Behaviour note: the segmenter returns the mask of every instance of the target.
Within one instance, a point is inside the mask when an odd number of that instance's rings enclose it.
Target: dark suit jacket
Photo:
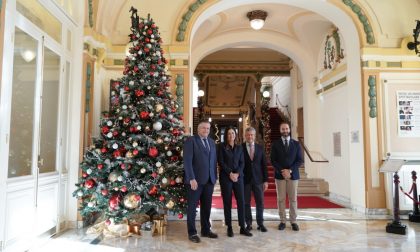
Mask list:
[[[300,179],[299,168],[303,162],[303,158],[301,148],[299,142],[290,138],[288,151],[287,153],[283,143],[283,139],[280,138],[274,142],[272,146],[271,153],[271,162],[274,167],[275,173],[275,179],[284,179],[280,171],[283,169],[291,169],[292,173],[291,174],[291,179],[296,180]]]
[[[266,160],[264,151],[262,146],[258,144],[254,144],[254,159],[251,161],[247,148],[246,143],[243,143],[242,146],[244,154],[245,167],[244,168],[244,180],[245,184],[261,184],[268,181],[268,176]]]
[[[202,185],[206,184],[210,180],[212,184],[216,184],[217,175],[217,171],[216,164],[217,160],[216,155],[216,146],[214,140],[207,137],[210,148],[210,152],[205,148],[200,137],[197,135],[189,137],[184,144],[183,156],[185,176],[184,183],[189,184],[191,180],[195,179],[198,184]]]
[[[218,161],[221,169],[220,170],[220,176],[225,176],[225,174],[228,178],[231,172],[235,173],[239,173],[239,179],[243,178],[244,174],[243,175],[244,165],[244,159],[243,155],[242,146],[241,145],[237,145],[232,149],[223,143],[221,143],[218,147]]]

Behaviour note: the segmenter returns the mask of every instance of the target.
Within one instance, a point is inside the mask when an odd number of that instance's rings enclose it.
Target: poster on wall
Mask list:
[[[398,137],[420,137],[420,91],[397,91],[397,103],[399,120],[398,121]]]

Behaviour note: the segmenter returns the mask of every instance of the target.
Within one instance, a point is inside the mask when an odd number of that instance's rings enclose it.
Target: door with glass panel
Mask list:
[[[22,28],[15,27],[13,74],[11,104],[10,135],[8,167],[8,185],[14,185],[8,188],[7,216],[6,223],[7,236],[6,240],[18,240],[29,235],[38,235],[47,232],[53,233],[57,224],[57,215],[59,183],[59,178],[57,170],[58,140],[60,81],[60,72],[61,67],[60,56],[47,46],[42,35],[26,31]],[[21,230],[24,224],[25,229]]]

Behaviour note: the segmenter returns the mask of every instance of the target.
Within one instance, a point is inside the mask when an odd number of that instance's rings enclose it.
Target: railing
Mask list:
[[[288,105],[283,105],[279,99],[278,96],[278,94],[276,94],[276,105],[277,109],[280,113],[279,112],[280,116],[281,117],[285,116],[285,117],[289,122],[291,119],[291,115],[288,108]],[[284,109],[287,113],[287,115],[284,111]]]
[[[310,151],[304,143],[304,138],[302,137],[298,137],[298,141],[299,141],[304,151],[308,156],[311,162],[322,163],[327,163],[329,162],[321,153],[313,151]]]

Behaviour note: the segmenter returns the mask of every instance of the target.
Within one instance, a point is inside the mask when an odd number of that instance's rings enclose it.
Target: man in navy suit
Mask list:
[[[253,192],[256,205],[256,219],[258,227],[257,229],[263,232],[267,232],[267,230],[263,223],[264,199],[264,191],[266,191],[268,187],[268,175],[265,154],[262,146],[255,143],[256,131],[254,128],[250,127],[245,130],[245,143],[243,143],[243,148],[245,165],[244,172],[244,179],[245,187],[244,185],[245,205],[245,219],[248,230],[252,230],[251,194]]]
[[[292,230],[299,231],[299,227],[296,221],[297,217],[297,192],[298,180],[300,179],[299,168],[303,162],[301,147],[298,141],[291,139],[290,134],[290,126],[288,122],[282,122],[280,125],[281,138],[273,143],[271,151],[271,162],[274,167],[275,173],[275,178],[277,193],[278,208],[279,208],[280,223],[278,227],[279,230],[284,230],[286,226],[286,213],[285,209],[286,201],[286,192],[288,196],[290,207],[290,219]]]
[[[200,241],[195,225],[196,213],[196,208],[199,201],[200,203],[201,237],[216,238],[219,236],[211,231],[210,216],[212,201],[212,196],[217,173],[216,168],[217,157],[216,156],[216,147],[213,139],[208,137],[210,130],[210,123],[207,121],[201,121],[198,126],[198,135],[192,136],[187,139],[184,145],[183,155],[185,175],[184,181],[187,185],[187,195],[188,199],[187,214],[187,223],[189,240],[195,243],[199,243]]]

